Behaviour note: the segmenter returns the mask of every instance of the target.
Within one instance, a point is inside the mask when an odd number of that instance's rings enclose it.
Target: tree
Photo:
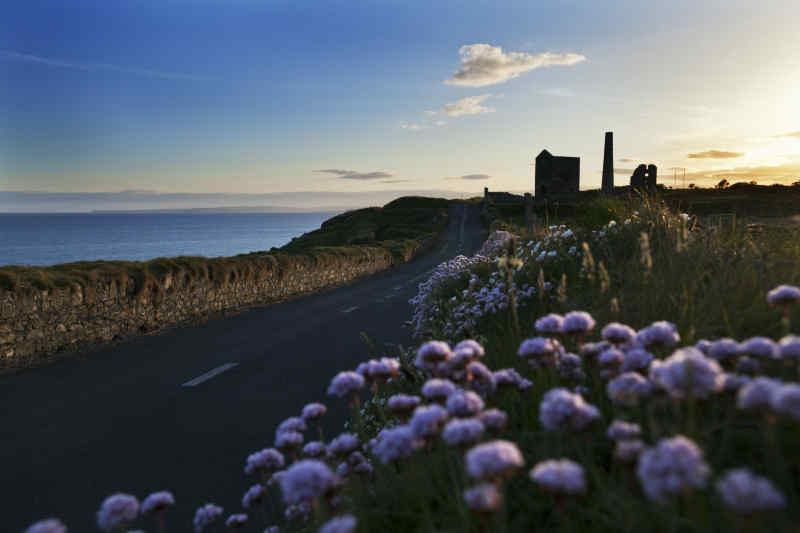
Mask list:
[[[688,186],[689,189],[693,189],[695,188],[695,184],[694,183],[690,183]]]
[[[756,180],[752,180],[748,183],[751,185],[757,185],[757,181]]]
[[[727,179],[722,179],[716,186],[717,189],[721,190],[727,188],[729,185],[729,183]]]

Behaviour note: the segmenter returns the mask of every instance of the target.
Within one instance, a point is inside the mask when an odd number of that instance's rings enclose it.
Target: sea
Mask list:
[[[318,228],[323,222],[338,212],[250,213],[190,212],[161,212],[157,213],[129,212],[105,213],[0,214],[0,266],[11,265],[43,266],[78,261],[101,260],[143,260],[184,255],[209,257],[228,256],[280,247],[295,237]]]

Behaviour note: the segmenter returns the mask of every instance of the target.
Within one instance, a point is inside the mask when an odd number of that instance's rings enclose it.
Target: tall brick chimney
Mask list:
[[[613,146],[613,132],[605,132],[604,158],[603,162],[602,183],[601,190],[604,192],[609,193],[613,192],[614,186]]]

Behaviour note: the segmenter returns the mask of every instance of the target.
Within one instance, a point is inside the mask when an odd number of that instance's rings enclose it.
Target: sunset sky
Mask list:
[[[324,1],[220,0],[60,1],[16,2],[4,9],[0,30],[0,191],[102,192],[126,190],[219,193],[265,193],[295,191],[455,190],[532,190],[531,162],[539,151],[581,157],[581,188],[599,188],[604,131],[614,131],[617,184],[625,184],[637,163],[655,163],[671,185],[671,167],[686,167],[691,182],[707,185],[722,178],[786,183],[800,179],[800,4],[797,0],[551,1]]]

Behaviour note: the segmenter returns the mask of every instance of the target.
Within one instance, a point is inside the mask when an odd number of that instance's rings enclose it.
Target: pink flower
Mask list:
[[[136,519],[139,511],[139,502],[134,496],[126,494],[118,493],[105,499],[101,505],[100,509],[97,513],[97,519],[98,527],[105,531],[110,531]]]
[[[572,461],[565,459],[559,460],[549,460],[537,463],[530,473],[530,478],[536,483],[551,492],[562,494],[581,494],[585,492],[587,484],[583,468],[578,464]]]
[[[636,331],[629,326],[616,322],[608,323],[602,330],[601,335],[603,339],[615,344],[623,344],[632,342],[636,335]]]
[[[800,288],[790,285],[779,285],[779,286],[769,291],[767,295],[767,302],[774,305],[781,304],[791,304],[800,301]]]
[[[491,483],[479,483],[479,484],[464,491],[463,495],[466,503],[469,509],[475,512],[490,513],[497,511],[502,503],[502,494],[496,485]]]
[[[711,471],[704,460],[702,451],[695,443],[682,435],[671,438],[660,440],[657,446],[646,449],[639,458],[637,470],[637,475],[648,498],[658,502],[663,502],[670,496],[678,494],[689,489],[704,488]]]
[[[197,509],[193,520],[194,528],[197,533],[201,533],[204,529],[217,520],[223,514],[223,508],[213,504],[209,503]]]
[[[551,334],[560,333],[564,317],[555,313],[551,313],[536,320],[535,325],[536,330],[542,333]]]
[[[67,533],[67,528],[60,520],[53,518],[38,521],[30,526],[25,531],[25,533]]]
[[[413,452],[421,446],[422,442],[416,438],[411,427],[407,425],[402,425],[390,429],[386,429],[381,431],[375,440],[375,444],[372,447],[372,452],[381,462],[385,464],[409,457]]]
[[[245,474],[251,474],[255,472],[260,472],[271,473],[284,467],[284,458],[282,454],[273,448],[268,448],[254,453],[248,456],[244,470]]]
[[[320,418],[325,414],[327,410],[326,406],[320,403],[312,403],[305,405],[302,411],[302,417],[306,422],[318,420]]]
[[[329,395],[334,395],[340,397],[350,396],[357,393],[360,389],[364,387],[365,383],[364,377],[355,372],[349,371],[345,371],[339,373],[333,378],[327,391]]]
[[[175,501],[173,494],[168,491],[160,491],[149,495],[145,498],[141,506],[141,510],[143,514],[148,514],[165,510],[168,507],[174,505]]]
[[[310,501],[315,498],[319,498],[336,487],[338,483],[337,478],[327,465],[321,461],[310,459],[306,459],[297,462],[287,469],[279,481],[284,500],[287,504],[291,505]]]
[[[485,429],[484,425],[478,418],[469,418],[465,419],[455,419],[448,422],[444,427],[442,434],[442,438],[448,445],[455,446],[465,446],[474,444],[481,439]]]
[[[244,526],[247,522],[248,518],[247,514],[240,513],[231,515],[226,521],[226,526],[231,529],[238,529]]]
[[[421,406],[416,408],[410,421],[410,425],[416,439],[428,438],[437,435],[448,418],[448,411],[436,403],[428,406]]]
[[[243,508],[250,508],[253,506],[259,505],[263,502],[264,492],[264,488],[259,484],[250,487],[243,496],[242,503]]]
[[[501,479],[510,476],[524,465],[524,460],[520,451],[514,443],[502,440],[495,440],[471,448],[467,453],[465,458],[467,471],[471,477],[483,480]]]
[[[571,311],[565,315],[562,323],[561,330],[562,333],[573,334],[581,334],[586,333],[594,329],[596,322],[589,313],[582,311]]]
[[[464,417],[470,417],[475,415],[481,411],[484,407],[484,402],[479,395],[471,391],[457,391],[449,396],[446,403],[447,410],[451,416]]]

